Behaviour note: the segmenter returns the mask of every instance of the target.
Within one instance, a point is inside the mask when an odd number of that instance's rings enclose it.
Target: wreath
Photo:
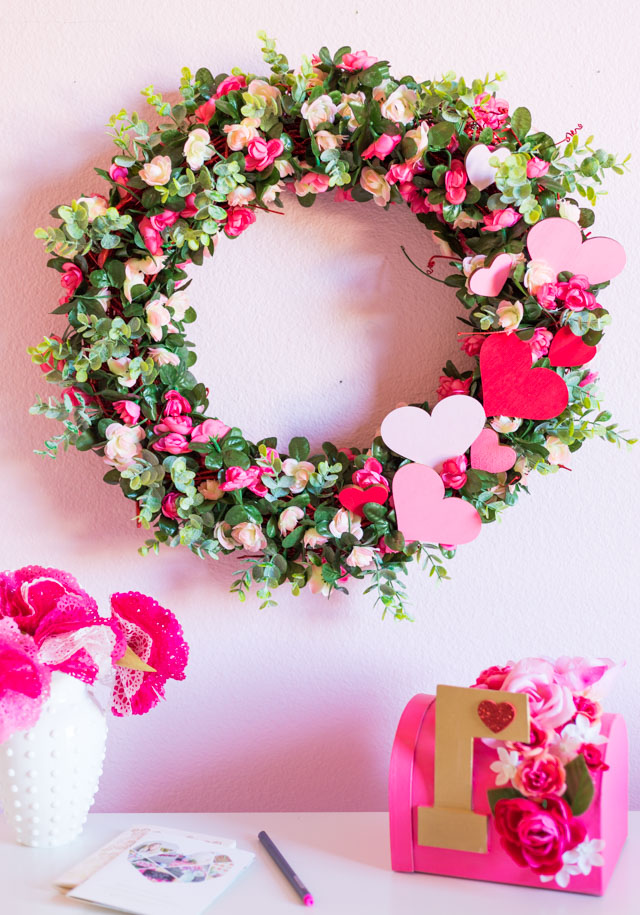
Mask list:
[[[558,144],[547,133],[531,130],[531,113],[496,96],[500,75],[468,84],[450,74],[438,81],[391,77],[388,63],[344,46],[333,55],[324,47],[294,71],[269,38],[259,32],[271,76],[182,70],[181,101],[171,106],[150,86],[142,93],[157,115],[157,127],[123,109],[108,122],[118,151],[108,170],[95,169],[110,185],[107,193],[82,196],[52,211],[60,225],[35,231],[52,256],[47,265],[59,272],[63,293],[54,313],[68,317],[63,336],[52,334],[28,351],[50,381],[65,387],[61,398],[38,399],[31,412],[63,421],[63,432],[47,441],[43,453],[53,456],[70,446],[102,456],[109,468],[104,478],[135,503],[137,523],[154,534],[140,552],[182,544],[202,558],[243,551],[246,563],[231,587],[243,600],[254,581],[263,606],[273,604],[272,589],[287,580],[296,595],[307,584],[313,592],[346,591],[347,580],[367,578],[385,611],[404,617],[406,593],[401,576],[410,560],[419,559],[436,579],[447,578],[444,561],[517,500],[532,469],[546,474],[568,466],[571,454],[592,436],[628,443],[596,399],[596,375],[587,368],[610,317],[596,297],[625,263],[622,248],[613,239],[586,239],[606,169],[623,174],[626,165],[572,131]],[[208,389],[191,374],[196,357],[186,329],[197,317],[188,297],[187,265],[201,265],[222,235],[235,239],[255,221],[257,212],[278,208],[287,189],[306,207],[331,190],[339,201],[371,202],[385,209],[404,202],[439,242],[443,252],[418,270],[452,288],[464,309],[461,349],[476,360],[474,369],[460,371],[450,360],[442,372],[434,411],[427,402],[392,410],[370,447],[348,449],[326,442],[313,454],[305,437],[295,437],[282,455],[274,437],[251,443],[232,422],[208,415]],[[449,269],[443,279],[434,276],[437,257]]]

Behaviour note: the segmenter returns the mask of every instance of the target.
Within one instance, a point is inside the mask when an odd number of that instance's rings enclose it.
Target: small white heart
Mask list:
[[[381,436],[388,447],[395,452],[415,462],[437,469],[444,460],[464,454],[480,433],[486,421],[484,407],[474,398],[461,394],[447,397],[436,405],[431,414],[418,407],[408,406],[395,409],[384,418],[381,427]]]
[[[489,163],[489,159],[495,155],[501,163],[512,154],[508,148],[502,147],[492,151],[484,144],[477,144],[470,148],[465,157],[465,168],[469,182],[479,190],[483,190],[494,183],[497,169]]]

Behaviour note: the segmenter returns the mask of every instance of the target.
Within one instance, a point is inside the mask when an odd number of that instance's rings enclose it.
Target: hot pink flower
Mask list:
[[[554,283],[543,283],[537,290],[535,294],[538,302],[542,307],[548,310],[555,310],[557,306],[558,285]]]
[[[146,713],[163,699],[166,681],[170,679],[184,680],[189,651],[180,625],[172,612],[162,607],[150,597],[136,592],[113,594],[111,598],[112,617],[119,625],[126,639],[127,644],[143,662],[154,668],[154,673],[116,666],[116,680],[113,695],[113,713],[118,716]]]
[[[595,296],[589,290],[589,281],[587,277],[582,275],[575,275],[567,282],[561,282],[557,284],[557,298],[564,303],[565,307],[575,311],[580,311],[585,309],[592,310],[597,307],[597,302]]]
[[[412,183],[415,172],[411,164],[405,162],[393,164],[387,172],[386,177],[387,182],[392,185],[398,182],[405,183]]]
[[[131,426],[136,425],[140,417],[141,409],[139,405],[133,401],[125,400],[121,400],[113,403],[113,406],[117,414],[124,424]]]
[[[602,715],[602,708],[599,702],[592,700],[585,696],[575,697],[576,713],[587,717],[590,721],[594,722],[600,719]]]
[[[502,99],[498,99],[485,92],[477,95],[475,98],[475,105],[473,112],[477,123],[481,129],[487,127],[495,131],[504,125],[508,116],[509,107],[507,101]]]
[[[502,690],[504,681],[512,668],[510,664],[503,667],[493,666],[481,672],[473,686],[474,688],[494,690]]]
[[[21,633],[15,621],[7,618],[0,620],[0,745],[16,731],[30,728],[37,722],[42,707],[48,696],[51,674],[49,669],[38,661],[36,646],[32,637]]]
[[[583,744],[578,753],[583,756],[588,767],[592,771],[605,771],[609,769],[609,765],[605,763],[602,757],[602,749],[596,745],[590,744]]]
[[[143,239],[145,245],[149,252],[154,256],[162,253],[162,237],[159,231],[154,227],[149,218],[145,217],[138,223],[138,229]]]
[[[351,190],[340,187],[335,190],[334,199],[338,202],[354,202]]]
[[[193,421],[189,415],[178,415],[176,416],[165,416],[160,424],[155,425],[153,428],[154,434],[159,435],[170,433],[177,433],[184,436],[188,435],[192,431]]]
[[[533,155],[533,157],[527,162],[526,173],[528,178],[536,178],[544,176],[549,170],[550,163]]]
[[[216,439],[222,439],[230,431],[230,427],[218,419],[208,419],[194,429],[191,435],[192,442],[208,443],[211,438]]]
[[[62,389],[61,396],[63,400],[65,396],[70,398],[72,404],[74,407],[79,406],[81,397],[85,406],[92,404],[95,400],[95,398],[86,392],[74,386],[72,386]]]
[[[178,518],[177,506],[177,502],[181,495],[179,492],[171,491],[164,496],[161,506],[161,511],[164,516],[170,519],[174,519]]]
[[[344,54],[339,65],[341,69],[351,72],[367,69],[375,64],[379,59],[370,55],[364,49],[356,52]]]
[[[163,211],[150,217],[149,220],[153,228],[160,234],[164,229],[173,226],[180,216],[179,212],[167,209],[164,209]]]
[[[496,232],[514,225],[521,219],[521,215],[512,207],[500,210],[495,210],[483,216],[483,220],[485,224],[481,231]]]
[[[198,207],[195,206],[195,193],[192,193],[186,196],[185,201],[186,207],[178,214],[184,218],[190,218],[194,216],[198,211]],[[182,264],[177,266],[183,266]]]
[[[538,875],[553,875],[562,869],[564,853],[580,844],[585,839],[586,829],[582,822],[574,818],[568,804],[560,798],[546,798],[546,808],[531,800],[520,798],[500,799],[495,806],[494,823],[504,849],[519,866],[528,867]]]
[[[79,267],[71,262],[66,262],[62,268],[62,273],[60,279],[60,283],[65,293],[59,299],[59,305],[65,304],[71,299],[73,294],[83,281],[83,274]]]
[[[257,466],[251,466],[246,469],[238,467],[231,467],[226,470],[224,483],[220,484],[220,489],[225,492],[239,489],[246,488],[258,496],[264,496],[268,491],[266,487],[261,481],[261,476],[266,472],[265,469]]]
[[[375,157],[382,159],[386,158],[395,148],[402,138],[400,134],[388,135],[390,134],[383,134],[375,141],[368,146],[361,154],[361,158],[368,159]]]
[[[532,337],[528,342],[532,353],[532,359],[534,362],[548,353],[553,336],[552,332],[545,328],[536,328]]]
[[[128,176],[128,168],[114,164],[112,164],[109,169],[108,172],[113,181],[121,185],[126,185]]]
[[[164,394],[164,399],[166,402],[163,413],[164,416],[176,416],[191,412],[192,408],[189,401],[175,389],[171,389]]]
[[[467,175],[463,164],[459,159],[454,159],[451,163],[449,170],[445,173],[445,180],[446,198],[448,202],[455,205],[462,204],[466,196],[466,192],[465,188],[467,181]]]
[[[256,221],[255,213],[251,210],[245,207],[232,207],[228,209],[227,221],[224,230],[228,237],[237,237]]]
[[[440,400],[453,395],[461,394],[468,395],[472,381],[471,376],[467,379],[456,379],[443,375],[439,379],[439,385],[437,393]]]
[[[61,598],[68,594],[79,595],[84,601],[86,607],[97,611],[97,604],[79,585],[73,576],[61,570],[36,566],[26,566],[15,571],[0,573],[0,617],[13,617],[22,631],[33,633],[44,615],[54,609]]]
[[[529,698],[529,708],[531,717],[542,729],[551,730],[566,724],[575,715],[575,704],[571,689],[557,681],[553,665],[544,659],[528,658],[517,663],[510,671],[503,685],[504,691],[526,693]]]
[[[586,376],[579,382],[579,386],[583,387],[596,382],[600,374],[596,372],[588,372]]]
[[[171,433],[162,437],[152,444],[152,448],[157,451],[167,452],[173,454],[182,454],[191,451],[189,443],[183,434],[175,433]]]
[[[555,732],[550,732],[541,728],[532,721],[530,724],[530,738],[528,743],[514,742],[507,742],[508,748],[514,750],[524,757],[531,757],[538,756],[546,751],[551,741],[552,736],[555,736]]]
[[[246,169],[250,171],[254,170],[263,171],[270,167],[276,159],[280,156],[284,149],[284,143],[279,139],[272,139],[267,141],[260,137],[256,137],[248,141],[245,159]]]
[[[475,334],[464,338],[461,344],[461,349],[468,355],[473,357],[478,355],[486,338],[479,334]]]
[[[363,468],[355,471],[352,475],[352,480],[354,484],[360,487],[366,487],[374,485],[382,485],[389,488],[388,480],[382,474],[382,465],[376,458],[368,458],[365,463]]]
[[[444,461],[442,465],[441,476],[443,482],[446,487],[456,490],[460,489],[466,484],[467,480],[466,470],[467,468],[467,461],[465,456],[461,455]]]
[[[228,76],[223,79],[216,90],[215,97],[219,98],[229,93],[229,92],[238,90],[246,87],[246,80],[244,75],[237,76],[233,75],[232,76]]]
[[[216,109],[216,103],[215,98],[211,98],[196,108],[194,114],[195,120],[199,123],[208,124],[209,121],[215,113]]]
[[[563,794],[566,789],[566,779],[564,766],[557,757],[548,753],[538,755],[527,758],[519,765],[512,780],[515,788],[528,797],[541,799],[550,795],[559,796]]]

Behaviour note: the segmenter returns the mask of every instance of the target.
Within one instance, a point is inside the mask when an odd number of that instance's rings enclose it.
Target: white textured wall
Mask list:
[[[414,568],[409,581],[416,623],[383,622],[367,597],[280,596],[279,607],[260,613],[255,602],[243,606],[226,592],[237,560],[205,565],[182,549],[142,560],[130,505],[101,481],[104,466],[93,456],[72,454],[53,462],[31,455],[54,426],[26,413],[34,394],[50,392],[25,355],[25,347],[58,326],[48,315],[60,292],[33,232],[54,205],[101,188],[91,169],[112,155],[102,125],[119,107],[143,107],[137,90],[151,83],[167,93],[178,84],[181,65],[263,70],[255,32],[264,26],[294,63],[324,42],[332,49],[346,42],[392,61],[396,73],[425,78],[452,68],[470,78],[497,69],[509,72],[504,96],[532,109],[535,124],[558,137],[581,121],[604,147],[623,152],[638,149],[633,6],[619,3],[606,10],[598,2],[350,2],[217,2],[12,3],[2,25],[3,135],[8,167],[3,170],[2,295],[1,568],[35,562],[68,568],[102,600],[115,588],[147,591],[178,613],[193,649],[186,683],[169,685],[169,701],[144,719],[112,722],[108,758],[97,810],[220,809],[383,809],[388,758],[396,722],[407,699],[442,682],[466,684],[485,666],[530,654],[584,653],[629,661],[609,707],[625,713],[633,737],[633,807],[640,801],[638,754],[640,666],[638,607],[638,458],[596,441],[576,456],[573,472],[532,480],[532,495],[461,551],[451,566],[453,581],[438,587]],[[249,233],[233,243],[225,241],[191,288],[201,320],[193,332],[201,354],[199,376],[210,384],[215,411],[253,436],[307,434],[314,442],[363,443],[395,402],[433,395],[441,365],[456,354],[456,301],[449,291],[422,278],[402,256],[401,243],[423,264],[433,248],[409,212],[322,200],[309,212],[290,203],[286,218],[263,215]],[[630,265],[603,297],[615,318],[597,362],[608,406],[622,425],[640,429],[637,392],[637,177],[613,178],[598,210],[597,231],[614,235],[628,248]]]

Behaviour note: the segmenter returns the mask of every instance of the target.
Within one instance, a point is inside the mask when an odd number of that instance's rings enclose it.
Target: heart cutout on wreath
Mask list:
[[[562,156],[543,131],[532,130],[530,112],[497,98],[494,83],[448,80],[443,85],[392,76],[388,62],[344,46],[333,55],[324,46],[296,72],[268,38],[261,36],[270,75],[214,74],[207,68],[183,71],[181,103],[170,105],[150,87],[143,91],[159,127],[123,110],[109,121],[117,151],[107,170],[96,170],[106,182],[104,192],[57,207],[57,226],[38,230],[63,289],[55,313],[64,316],[64,333],[49,334],[29,352],[48,380],[64,388],[61,399],[38,400],[31,412],[62,420],[62,434],[47,440],[44,453],[53,456],[70,445],[98,454],[108,466],[105,478],[135,504],[138,525],[151,533],[140,552],[157,551],[161,544],[186,547],[202,558],[242,551],[249,565],[231,585],[242,599],[255,581],[264,607],[272,604],[272,588],[288,580],[296,594],[304,586],[329,595],[351,578],[371,576],[385,611],[406,617],[398,576],[419,556],[441,577],[451,544],[470,541],[524,491],[527,471],[543,464],[545,445],[559,431],[574,451],[585,440],[584,424],[563,422],[566,407],[581,414],[584,396],[599,410],[587,372],[572,371],[569,388],[562,372],[531,365],[545,355],[567,310],[587,310],[582,323],[598,334],[608,322],[591,286],[622,269],[623,249],[610,239],[586,239],[579,227],[557,216],[555,189],[578,172],[587,186],[594,167]],[[466,310],[462,349],[476,362],[461,371],[449,360],[440,377],[437,404],[427,404],[428,366],[413,387],[412,422],[403,430],[387,417],[384,435],[351,449],[328,442],[312,450],[306,437],[296,437],[281,451],[274,436],[252,443],[231,419],[217,417],[206,386],[191,373],[196,358],[187,332],[196,315],[188,296],[186,265],[201,265],[221,237],[237,239],[262,215],[277,209],[287,187],[306,208],[329,191],[340,201],[389,207],[403,203],[448,246],[438,262],[447,265],[444,279]],[[494,450],[513,446],[520,467],[498,484],[491,472],[469,467],[470,448],[490,416],[500,416],[519,430],[507,446],[499,437]],[[466,435],[458,436],[462,396],[476,405]],[[381,508],[365,518],[360,493]],[[622,437],[595,424],[592,431],[620,442]],[[526,419],[547,419],[543,434],[532,424]],[[583,206],[580,219],[587,226],[593,213]],[[269,377],[265,365],[251,368],[263,379]],[[433,275],[436,257],[421,272]],[[603,169],[592,179],[601,187]],[[274,256],[274,270],[285,260]]]

